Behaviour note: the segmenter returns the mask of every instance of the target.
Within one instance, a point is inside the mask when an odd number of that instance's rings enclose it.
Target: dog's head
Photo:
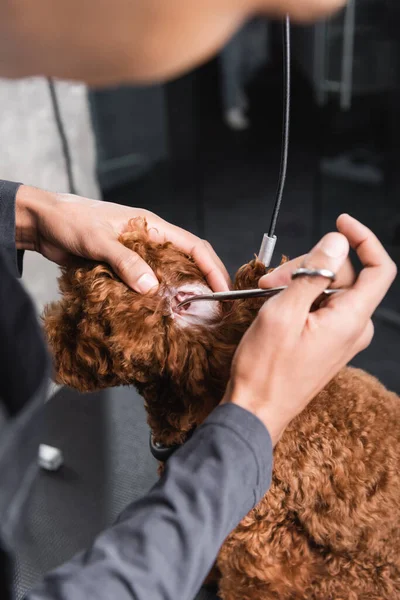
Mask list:
[[[120,239],[123,244],[138,253],[153,269],[160,283],[159,288],[143,296],[128,288],[107,265],[78,259],[63,269],[59,282],[62,299],[45,308],[44,319],[45,330],[53,354],[57,380],[81,391],[90,391],[118,385],[135,385],[146,401],[153,426],[157,429],[175,430],[177,436],[183,434],[203,419],[221,399],[228,381],[233,354],[242,336],[254,318],[263,301],[251,300],[222,303],[201,301],[178,308],[179,301],[195,294],[210,291],[201,272],[192,259],[169,243],[154,243],[150,239],[146,225],[142,220],[134,220]],[[255,260],[241,268],[235,280],[235,288],[257,287],[258,278],[265,273],[265,266]]]

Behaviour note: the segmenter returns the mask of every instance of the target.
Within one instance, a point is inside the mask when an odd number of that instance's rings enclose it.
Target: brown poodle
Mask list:
[[[400,597],[400,402],[396,395],[387,391],[376,379],[359,370],[345,368],[289,427],[275,449],[273,481],[270,490],[258,505],[227,538],[218,557],[220,597],[226,600],[394,600]],[[44,319],[48,339],[53,352],[58,380],[81,391],[90,391],[117,385],[135,385],[145,399],[149,423],[156,440],[165,445],[181,444],[193,428],[200,424],[222,398],[230,373],[232,357],[241,338],[256,316],[263,300],[246,300],[227,303],[196,302],[180,310],[176,307],[180,300],[207,288],[204,278],[192,259],[168,243],[158,244],[150,242],[144,222],[135,220],[121,237],[121,242],[141,255],[154,270],[161,284],[159,290],[144,297],[131,290],[106,265],[80,260],[64,269],[60,281],[62,300],[47,307]],[[235,288],[255,287],[266,268],[254,259],[238,271]]]

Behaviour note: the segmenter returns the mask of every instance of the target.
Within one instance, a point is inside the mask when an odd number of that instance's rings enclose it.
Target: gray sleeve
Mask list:
[[[18,189],[22,184],[3,180],[0,180],[0,245],[3,249],[8,263],[12,269],[15,276],[20,276],[22,272],[22,264],[23,252],[16,249],[15,232],[15,200]]]
[[[272,469],[272,446],[270,436],[262,423],[250,413],[235,405],[226,404],[217,408],[186,444],[169,459],[165,474],[145,497],[129,506],[114,525],[95,540],[91,548],[48,575],[39,587],[27,595],[26,600],[110,600],[192,600],[208,573],[226,536],[255,505],[262,497],[270,485]]]

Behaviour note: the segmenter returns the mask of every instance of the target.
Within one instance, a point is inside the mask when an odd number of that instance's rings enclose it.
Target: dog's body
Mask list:
[[[289,427],[275,449],[273,481],[270,490],[259,504],[228,537],[219,555],[220,593],[224,600],[392,600],[400,597],[400,477],[398,470],[400,455],[400,402],[396,395],[387,391],[376,379],[359,370],[346,368],[315,398],[309,406]],[[263,300],[247,300],[230,303],[194,303],[186,310],[176,308],[179,300],[204,288],[205,282],[198,268],[190,258],[170,245],[151,243],[144,224],[135,222],[120,241],[137,252],[153,267],[161,283],[159,291],[145,298],[131,291],[104,265],[81,261],[64,270],[60,283],[63,299],[45,312],[45,328],[54,356],[58,380],[85,392],[115,385],[135,385],[145,399],[149,421],[155,440],[165,445],[181,444],[192,429],[201,423],[222,398],[229,377],[232,358],[239,341],[256,316]],[[259,278],[266,271],[261,263],[253,261],[238,271],[235,288],[256,287]]]

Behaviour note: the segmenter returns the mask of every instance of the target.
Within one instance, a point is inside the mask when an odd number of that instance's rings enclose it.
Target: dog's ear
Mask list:
[[[105,342],[106,338],[103,325],[94,319],[85,321],[68,306],[64,300],[47,306],[43,316],[44,328],[53,359],[56,381],[74,388],[83,392],[93,391],[118,384],[117,378],[113,374],[111,357]]]
[[[46,336],[52,354],[56,381],[82,391],[91,391],[119,384],[118,378],[113,373],[111,354],[107,344],[109,324],[103,315],[104,298],[107,291],[112,294],[113,275],[106,266],[99,265],[94,268],[90,263],[86,262],[78,265],[75,264],[63,269],[59,282],[62,299],[47,306],[42,317]]]

